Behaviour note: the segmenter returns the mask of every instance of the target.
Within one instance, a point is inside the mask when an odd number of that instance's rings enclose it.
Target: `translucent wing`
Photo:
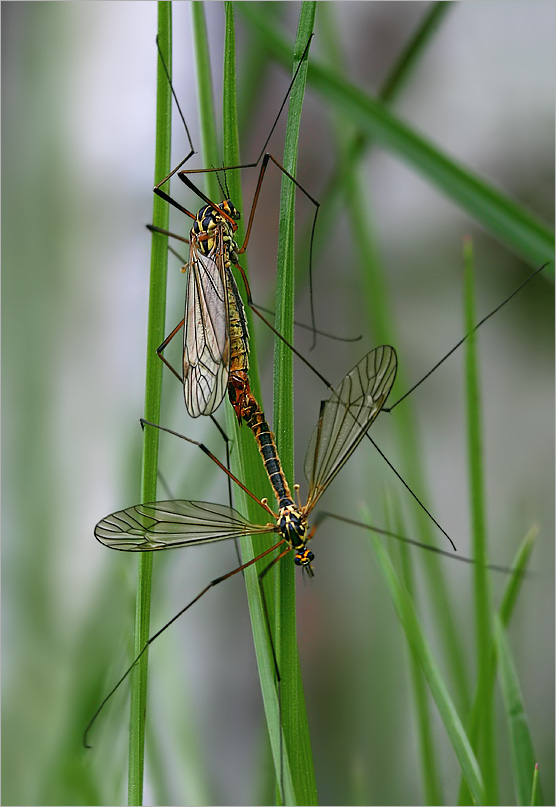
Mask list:
[[[96,526],[94,532],[96,538],[107,547],[125,551],[153,551],[212,542],[249,535],[276,532],[275,524],[253,525],[232,507],[199,501],[173,500],[141,504],[113,513],[100,521]]]
[[[308,500],[304,510],[309,513],[323,492],[351,455],[369,428],[384,404],[395,380],[397,365],[396,353],[392,347],[385,345],[372,350],[347,374],[329,399],[321,405],[321,411],[318,424],[311,437],[305,459],[305,473],[309,486]]]
[[[190,259],[187,283],[184,322],[184,341],[183,364],[184,394],[186,408],[192,417],[211,414],[220,404],[226,391],[230,361],[230,339],[228,315],[228,295],[224,257],[220,237],[208,257],[198,250],[196,239],[191,238]]]

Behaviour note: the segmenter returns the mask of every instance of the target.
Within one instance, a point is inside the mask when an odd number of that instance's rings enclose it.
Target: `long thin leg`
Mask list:
[[[194,220],[196,219],[196,215],[194,214],[174,199],[168,194],[157,187],[154,188],[154,193],[181,212]]]
[[[234,166],[224,167],[217,169],[197,169],[189,171],[188,173],[202,173],[208,170],[231,170],[256,167],[259,163],[267,148],[269,142],[276,127],[301,67],[308,52],[313,35],[312,33],[308,40],[286,93],[274,122],[257,158],[254,162]],[[190,151],[186,157],[171,171],[169,175],[159,182],[155,187],[155,192],[177,172],[195,153],[189,131],[186,123],[178,100],[173,87],[169,73],[157,42],[157,46],[160,58],[164,67],[165,72],[171,87],[172,94],[175,101],[189,141]]]
[[[226,214],[218,208],[217,204],[206,196],[186,175],[254,168],[263,160],[259,174],[256,190],[250,212],[244,242],[240,250],[240,255],[247,248],[257,204],[263,180],[269,160],[272,160],[275,164],[305,195],[315,206],[315,213],[312,225],[309,255],[309,274],[311,319],[313,335],[313,347],[316,339],[316,331],[313,296],[312,261],[314,237],[319,207],[319,203],[282,165],[271,153],[265,153],[269,142],[273,134],[301,67],[308,53],[312,38],[312,34],[305,47],[274,122],[258,156],[255,161],[232,166],[222,166],[218,168],[192,169],[178,171],[189,159],[195,153],[189,131],[173,87],[169,73],[157,43],[159,54],[189,141],[190,150],[186,157],[171,171],[169,175],[155,185],[154,192],[161,198],[189,217],[195,219],[195,215],[160,188],[177,172],[180,179],[207,204],[211,205],[219,214],[227,218]],[[229,218],[230,223],[235,231],[237,224]]]
[[[375,527],[353,519],[325,511],[320,511],[317,515],[314,522],[314,529],[323,523],[328,518],[375,532],[386,537],[391,537],[403,542],[417,547],[443,556],[453,560],[473,565],[477,565],[477,561],[471,558],[443,550],[433,545],[420,542],[387,530]],[[530,577],[531,575],[526,572],[520,572],[512,568],[496,564],[487,564],[484,568],[505,574],[516,574],[523,576]]]
[[[192,600],[150,638],[128,668],[102,702],[87,725],[83,735],[83,743],[84,747],[89,748],[93,747],[88,743],[88,735],[95,721],[105,705],[127,677],[131,671],[152,643],[157,638],[199,600],[212,588],[239,573],[278,548],[284,543],[285,539],[281,539],[278,543],[266,550],[256,557],[246,562],[229,572],[213,580]]]
[[[550,264],[547,262],[529,276],[497,306],[488,314],[484,317],[443,356],[425,375],[391,406],[387,408],[383,408],[383,411],[389,413],[416,389],[464,343],[469,337],[472,334],[505,305],[534,278],[538,274]]]
[[[161,51],[157,36],[156,43],[160,60],[162,64],[171,89],[172,94],[185,130],[189,143],[190,150],[186,157],[173,169],[169,175],[159,182],[156,186],[158,188],[170,179],[173,174],[181,168],[195,153],[195,152],[189,130],[180,106],[179,101],[175,92],[167,66]]]
[[[262,500],[255,496],[238,478],[234,476],[232,472],[224,466],[212,452],[202,443],[187,437],[173,430],[151,422],[141,418],[140,421],[142,427],[149,426],[173,435],[193,445],[197,446],[222,470],[227,474],[230,479],[234,482],[248,495],[262,507],[263,507],[274,521],[276,518],[276,514],[271,509],[265,499]]]
[[[226,462],[226,466],[229,472],[230,470],[230,453],[229,446],[230,442],[229,437],[213,415],[208,415],[219,432],[225,444]],[[232,510],[233,507],[232,480],[229,474],[227,477],[228,493],[229,505]],[[234,538],[234,543],[238,564],[241,564],[242,560],[240,552],[239,542],[237,538]]]
[[[183,375],[178,372],[165,357],[163,354],[164,350],[180,330],[183,328],[185,320],[183,318],[165,339],[161,345],[155,350],[158,356],[177,378],[183,386],[184,381]]]
[[[278,706],[278,718],[280,729],[280,785],[282,793],[284,792],[284,740],[282,728],[282,710],[281,687],[281,679],[276,651],[272,634],[267,602],[264,591],[263,580],[269,570],[277,564],[285,556],[292,551],[292,547],[288,546],[262,570],[258,577],[264,616],[275,669]]]
[[[311,313],[311,319],[313,335],[316,331],[313,296],[313,277],[312,266],[314,238],[320,204],[271,153],[266,153],[263,158],[247,224],[243,243],[237,254],[243,254],[247,248],[251,233],[254,217],[267,167],[270,160],[294,183],[315,206],[315,211],[312,224],[309,253],[309,281]],[[256,163],[250,166],[230,166],[217,169],[205,169],[181,171],[178,174],[179,179],[183,181],[186,186],[214,208],[221,215],[227,216],[191,181],[187,175],[193,173],[207,173],[215,171],[222,171],[231,170],[242,167],[256,167]],[[159,191],[157,193],[180,210],[182,208],[166,194],[162,196],[163,192]],[[230,222],[235,228],[236,224],[230,218]],[[189,212],[184,209],[182,212]]]
[[[446,531],[442,527],[409,486],[378,446],[371,436],[367,432],[367,437],[378,452],[405,487],[422,509],[448,540],[455,552],[457,552],[457,549],[453,541]]]
[[[262,159],[263,155],[266,151],[268,144],[274,132],[291,91],[304,60],[307,55],[313,35],[312,33],[306,45],[300,60],[281,105],[275,120],[258,156],[255,161],[231,166],[223,166],[219,168],[203,169],[192,169],[187,171],[187,173],[203,173],[207,171],[220,171],[244,169],[256,167]],[[166,179],[168,179],[190,158],[190,154],[176,167]],[[189,139],[191,147],[192,149],[191,139]],[[163,184],[164,180],[157,187]],[[176,97],[174,93],[174,97],[177,103]]]
[[[320,329],[316,329],[316,334],[336,341],[345,342],[354,342],[362,340],[362,334],[354,337],[344,337],[324,331]],[[165,229],[157,227],[147,223],[146,228],[152,232],[156,232],[181,241],[189,245],[189,239]],[[180,262],[182,268],[182,272],[185,272],[187,267],[187,260],[169,244],[168,249]],[[251,300],[251,307],[267,314],[274,315],[274,311],[258,304]],[[313,331],[312,326],[294,319],[294,326]]]
[[[226,468],[230,471],[230,451],[229,446],[230,442],[229,437],[212,414],[209,416],[217,430],[218,430],[225,444],[226,464]],[[171,500],[177,498],[170,489],[160,469],[157,470],[158,478],[165,490],[168,499]],[[228,497],[230,509],[233,509],[232,481],[229,474],[227,477],[228,493]],[[238,538],[234,538],[234,543],[238,565],[242,563]]]
[[[316,322],[314,308],[313,279],[313,256],[314,238],[316,229],[317,219],[320,207],[320,203],[311,195],[304,188],[270,153],[267,153],[263,159],[250,215],[243,245],[239,251],[240,254],[245,251],[249,239],[257,203],[264,175],[269,159],[273,161],[277,166],[305,195],[315,206],[315,211],[311,228],[309,252],[309,292],[311,319],[311,325],[313,333],[313,347],[315,346],[316,338]]]
[[[182,236],[151,224],[147,224],[146,228],[152,232],[159,233],[176,239],[188,244],[190,243],[188,239]],[[186,263],[181,256],[177,253],[169,246],[169,249],[181,260],[182,264]]]

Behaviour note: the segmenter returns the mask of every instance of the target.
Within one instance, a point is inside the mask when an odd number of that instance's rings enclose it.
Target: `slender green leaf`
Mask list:
[[[289,800],[293,801],[293,787],[289,762],[287,754],[281,755],[280,708],[276,689],[275,670],[268,634],[258,574],[270,562],[266,559],[246,569],[244,574],[261,689],[269,735],[277,772],[282,767],[285,792]],[[225,3],[226,20],[224,54],[223,99],[223,161],[224,165],[237,165],[241,163],[237,119],[235,40],[233,4]],[[235,433],[239,449],[233,456],[234,471],[249,489],[272,500],[272,494],[252,435],[245,429],[238,429],[236,416],[228,410],[227,417],[228,428]],[[244,563],[259,554],[272,543],[246,537],[241,540],[242,556]],[[239,171],[227,171],[227,181],[231,197],[239,210],[244,211]],[[250,336],[250,385],[257,399],[261,400],[256,361],[255,340]],[[256,523],[261,519],[261,509],[240,491],[237,495],[243,511]],[[241,226],[237,232],[237,240],[241,243],[243,233]],[[241,267],[247,272],[247,262],[244,254]],[[242,281],[238,278],[239,287],[244,297]],[[252,336],[254,330],[249,317],[249,329]],[[272,617],[272,602],[269,607]]]
[[[390,595],[410,648],[421,666],[438,709],[443,724],[475,804],[482,804],[484,799],[484,787],[481,772],[477,761],[460,719],[426,640],[409,594],[398,578],[388,554],[379,537],[371,536],[375,552]],[[370,523],[367,513],[364,520]]]
[[[536,805],[541,803],[539,799],[539,768],[537,762],[534,769],[533,780],[530,805]]]
[[[309,741],[307,724],[299,676],[299,665],[294,631],[293,651],[296,655],[292,668],[298,672],[292,677],[286,658],[283,671],[281,662],[282,692],[286,691],[282,703],[289,704],[295,713],[295,720],[282,720],[284,732],[282,741],[280,722],[280,707],[285,715],[288,707],[281,706],[277,695],[274,666],[264,614],[258,577],[261,568],[250,567],[245,574],[256,651],[265,709],[278,780],[283,779],[286,803],[315,803],[316,798]],[[235,49],[233,23],[233,10],[231,4],[226,4],[226,35],[224,77],[224,165],[238,165],[240,161],[237,122],[235,79]],[[263,488],[260,481],[264,474],[252,436],[244,435],[240,441],[242,460],[241,478],[251,490],[267,490],[268,484],[265,478]],[[229,172],[228,181],[230,193],[237,207],[242,206],[238,172]],[[245,561],[262,552],[260,541],[255,548],[251,538],[242,539],[242,553]],[[260,393],[254,370],[255,362],[251,350],[251,386],[260,401]],[[261,519],[261,514],[253,503],[247,503],[247,510],[253,519]],[[307,23],[300,22],[300,29],[304,41],[301,53],[309,37],[305,30]],[[295,694],[293,701],[286,696],[288,687],[294,688]],[[290,592],[289,610],[295,612],[295,600]],[[275,609],[269,601],[269,616],[273,624]],[[305,3],[302,7],[302,20],[307,18]],[[280,631],[277,646],[284,632]],[[293,757],[289,749],[294,749]]]
[[[191,9],[195,49],[195,55],[197,78],[197,91],[203,160],[205,166],[219,165],[219,155],[217,131],[209,47],[204,9],[204,4],[200,2],[191,2]],[[208,196],[213,199],[218,198],[219,192],[218,182],[216,173],[210,172],[204,175]]]
[[[424,675],[421,666],[413,653],[409,653],[410,661],[410,671],[413,690],[413,698],[417,722],[421,760],[421,769],[425,795],[427,804],[440,804],[444,802],[438,768],[437,756],[434,743],[434,736]],[[403,582],[410,598],[415,601],[416,587],[409,549],[402,541],[399,546],[403,578]],[[400,535],[408,534],[405,527],[401,508],[396,496],[394,509],[395,531]],[[390,529],[388,518],[385,526]],[[389,508],[387,500],[387,513]]]
[[[523,540],[519,548],[511,567],[514,573],[510,576],[502,598],[499,610],[499,615],[505,629],[508,626],[514,611],[518,596],[524,581],[528,562],[538,533],[538,527],[534,526],[529,531]],[[496,678],[497,666],[497,656],[495,639],[492,635],[489,656],[488,678],[477,685],[470,716],[468,734],[471,744],[475,746],[478,739],[479,727],[481,723],[481,712],[483,701],[483,690],[486,686],[493,693]],[[467,804],[469,800],[469,792],[463,779],[460,786],[460,793],[457,804]]]
[[[317,804],[315,777],[297,647],[295,592],[295,566],[292,562],[279,564],[276,568],[278,599],[276,611],[276,628],[278,660],[281,674],[282,720],[284,739],[291,766],[297,804]],[[287,176],[282,177],[277,265],[276,312],[275,327],[289,342],[293,342],[293,328],[295,281],[294,253],[295,249],[295,205],[296,187]],[[278,338],[275,342],[274,382],[274,413],[277,444],[286,477],[292,480],[294,475],[293,368],[293,352]],[[300,69],[290,95],[283,161],[283,167],[294,177],[296,173],[298,140],[308,61],[304,61]],[[293,74],[312,34],[316,7],[316,2],[304,2],[301,7],[294,52]]]
[[[513,772],[518,801],[519,805],[526,805],[530,803],[532,790],[531,785],[535,769],[536,760],[518,677],[512,658],[505,630],[500,617],[496,615],[494,628],[498,658],[499,679],[509,731],[511,751],[513,762]],[[539,781],[537,788],[537,803],[544,804]]]
[[[162,364],[155,353],[164,337],[166,294],[167,252],[167,237],[154,233],[152,242],[146,365],[146,384],[144,417],[151,422],[159,423],[162,382]],[[142,804],[143,785],[148,653],[144,654],[133,670],[131,680],[131,706],[129,747],[128,802],[131,806]],[[166,74],[157,54],[157,89],[155,183],[168,174],[170,167],[171,125],[171,93]],[[153,560],[151,553],[141,553],[139,560],[134,642],[134,655],[138,655],[149,639],[151,585]],[[154,501],[156,497],[159,434],[157,429],[145,429],[143,439],[143,453],[141,487],[141,501]],[[158,2],[158,40],[162,55],[169,71],[171,71],[171,2]],[[153,195],[153,225],[167,229],[169,217],[168,205]]]
[[[514,561],[512,565],[512,569],[515,573],[511,576],[505,589],[499,610],[499,614],[505,628],[508,626],[515,608],[516,602],[525,578],[525,574],[532,550],[539,533],[539,527],[535,524],[528,532],[519,547]]]
[[[477,690],[480,701],[478,712],[480,716],[479,735],[474,750],[479,758],[484,775],[486,803],[498,804],[494,726],[494,709],[492,688],[488,686],[491,639],[491,626],[492,600],[489,581],[486,527],[483,455],[478,360],[476,348],[476,334],[474,330],[476,319],[474,300],[473,255],[472,242],[467,238],[464,244],[464,285],[465,331],[469,336],[465,344],[465,388],[467,421],[468,465],[472,527],[473,556],[477,562],[473,568],[477,667]]]
[[[379,94],[380,99],[384,102],[391,102],[397,95],[411,76],[419,61],[424,54],[431,38],[435,35],[444,17],[452,10],[453,4],[442,0],[436,1],[426,11],[419,25],[391,69]]]
[[[339,187],[353,234],[352,242],[357,251],[361,273],[363,296],[368,314],[369,327],[377,343],[396,345],[400,342],[395,327],[395,312],[388,293],[387,275],[373,231],[373,205],[361,176],[354,163],[355,153],[353,149],[356,138],[350,143],[345,135],[345,123],[340,117],[336,137],[340,153]],[[462,638],[457,626],[455,608],[451,600],[443,566],[437,556],[427,553],[421,560],[428,581],[427,594],[431,599],[433,619],[437,620],[446,649],[446,656],[456,688],[460,708],[467,709],[470,701],[470,690]],[[426,484],[426,474],[423,460],[424,454],[419,442],[415,416],[409,399],[397,411],[393,423],[396,433],[399,453],[403,459],[403,477],[412,480],[413,491],[426,506],[431,497]],[[410,42],[400,58],[400,64],[393,68],[391,77],[387,79],[383,92],[391,99],[406,78],[410,66],[414,66],[420,44],[431,35],[426,20],[416,33],[416,42]],[[421,508],[415,508],[413,519],[423,543],[436,544],[438,540],[428,516]],[[343,59],[331,35],[326,41],[326,49],[338,74],[343,75]],[[397,383],[402,390],[410,386],[404,379],[405,368],[399,365]],[[431,768],[427,766],[427,779],[432,776]],[[319,227],[326,224],[321,217]],[[431,792],[432,800],[437,797]]]

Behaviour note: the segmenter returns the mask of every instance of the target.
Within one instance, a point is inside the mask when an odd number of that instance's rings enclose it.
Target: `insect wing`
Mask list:
[[[197,245],[196,239],[192,237],[185,306],[184,344],[183,361],[184,396],[187,410],[191,416],[208,415],[217,409],[225,394],[229,374],[230,356],[230,340],[228,314],[228,296],[223,251],[218,245],[222,243],[220,237],[210,255],[203,255]]]
[[[95,526],[94,535],[101,543],[110,548],[125,551],[150,551],[201,544],[245,536],[277,531],[275,525],[253,525],[232,507],[199,501],[173,500],[136,505],[114,513],[103,519]]]
[[[305,473],[309,486],[309,493],[305,511],[309,512],[358,445],[380,411],[386,400],[394,382],[397,369],[397,360],[395,350],[386,344],[371,351],[347,374],[329,399],[322,403],[319,421],[311,437],[305,459]]]

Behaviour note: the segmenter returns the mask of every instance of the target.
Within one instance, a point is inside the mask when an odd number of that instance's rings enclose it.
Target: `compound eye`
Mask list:
[[[228,203],[228,212],[232,219],[236,220],[240,220],[241,216],[240,212],[236,209],[232,202],[228,200],[227,205]]]
[[[306,557],[307,557],[308,562],[312,562],[314,559],[314,554],[311,552],[313,551],[309,551]]]
[[[303,560],[301,556],[297,555],[295,555],[294,559],[294,563],[297,565],[301,565]]]

